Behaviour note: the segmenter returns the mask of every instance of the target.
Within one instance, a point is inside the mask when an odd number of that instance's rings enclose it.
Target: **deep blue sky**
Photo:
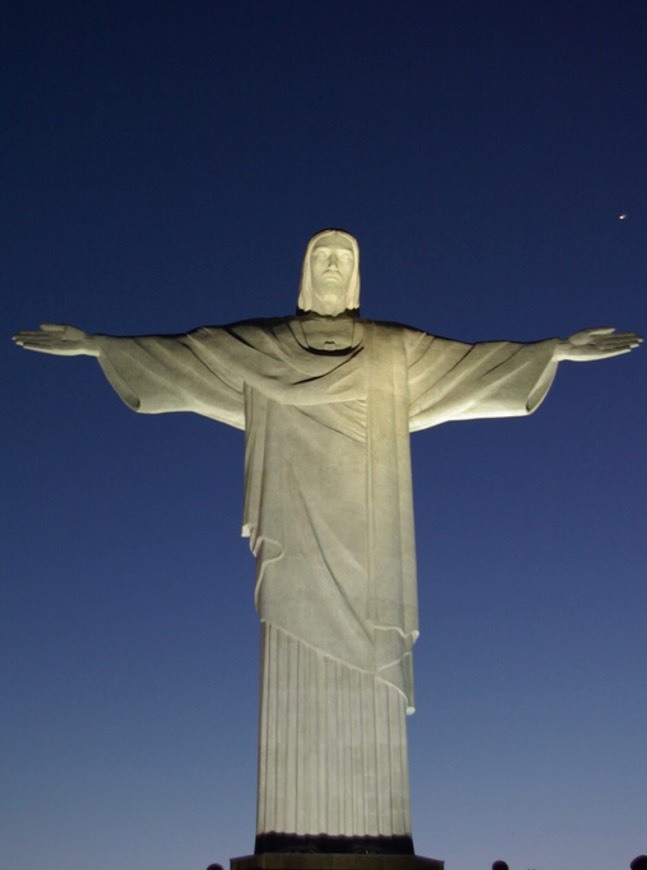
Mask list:
[[[20,1],[4,11],[2,45],[2,321],[6,333],[54,320],[112,334],[183,331],[196,325],[291,313],[308,235],[327,225],[345,226],[360,239],[364,314],[469,341],[503,338],[534,340],[597,325],[647,331],[647,8],[643,2],[306,2]],[[258,631],[252,601],[253,561],[240,534],[243,435],[192,415],[137,417],[119,403],[92,360],[50,358],[15,350],[6,339],[1,349],[4,378],[2,569],[2,791],[0,865],[8,870],[150,870],[188,870],[252,851],[254,828]],[[417,713],[409,722],[414,838],[418,853],[444,859],[448,870],[479,870],[504,857],[513,870],[616,870],[647,849],[645,447],[647,353],[589,365],[563,364],[548,400],[532,418],[451,424],[413,438],[422,630],[416,657]]]

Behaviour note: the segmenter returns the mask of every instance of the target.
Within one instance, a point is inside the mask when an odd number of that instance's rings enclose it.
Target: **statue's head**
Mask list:
[[[305,252],[298,303],[298,309],[305,312],[312,311],[322,315],[335,316],[347,310],[357,310],[359,306],[360,279],[359,274],[359,247],[356,239],[344,230],[336,229],[326,229],[311,237]]]

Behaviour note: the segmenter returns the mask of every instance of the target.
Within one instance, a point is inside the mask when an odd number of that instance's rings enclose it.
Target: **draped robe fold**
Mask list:
[[[453,420],[521,415],[533,412],[547,392],[555,372],[554,339],[530,344],[491,342],[472,345],[440,338],[404,326],[354,319],[349,346],[330,354],[307,346],[300,316],[201,328],[185,335],[100,339],[100,365],[115,390],[132,409],[144,413],[190,411],[245,430],[245,491],[243,528],[257,561],[255,599],[262,626],[261,720],[259,742],[258,835],[279,834],[378,837],[410,836],[405,714],[413,710],[411,652],[418,630],[409,433]]]

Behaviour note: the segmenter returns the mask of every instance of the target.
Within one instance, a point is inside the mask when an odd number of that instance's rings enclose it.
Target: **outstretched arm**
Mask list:
[[[96,337],[70,325],[43,323],[38,330],[18,332],[13,338],[16,344],[26,349],[38,352],[64,356],[72,356],[85,355],[97,357],[101,354]]]
[[[617,333],[613,327],[586,329],[573,334],[569,338],[558,341],[553,358],[556,362],[567,360],[578,362],[594,361],[630,352],[642,342],[642,338],[634,332]]]
[[[140,413],[194,412],[240,429],[245,427],[243,379],[238,372],[241,342],[229,337],[226,329],[217,327],[204,328],[185,335],[111,336],[101,334],[91,335],[71,325],[59,324],[42,324],[39,330],[18,332],[13,338],[20,347],[37,352],[65,356],[85,355],[95,357],[108,381],[128,407]],[[222,349],[227,340],[229,351]]]

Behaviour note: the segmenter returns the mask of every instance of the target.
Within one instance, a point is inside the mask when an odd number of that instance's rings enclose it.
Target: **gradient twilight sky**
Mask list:
[[[2,655],[0,865],[4,870],[198,870],[254,849],[258,633],[252,598],[254,563],[240,534],[243,434],[192,415],[136,416],[120,403],[92,360],[45,357],[12,348],[8,334],[51,320],[111,334],[182,332],[197,325],[292,313],[305,241],[322,226],[346,226],[361,242],[364,317],[404,322],[452,338],[535,340],[601,324],[647,332],[647,5],[642,2],[284,2],[12,0],[3,14],[2,297],[4,399],[1,639]],[[422,634],[416,656],[417,714],[409,720],[414,844],[419,854],[445,859],[447,870],[488,870],[495,859],[506,859],[512,870],[620,870],[647,847],[646,349],[589,366],[564,363],[546,403],[532,418],[451,424],[413,436]]]

